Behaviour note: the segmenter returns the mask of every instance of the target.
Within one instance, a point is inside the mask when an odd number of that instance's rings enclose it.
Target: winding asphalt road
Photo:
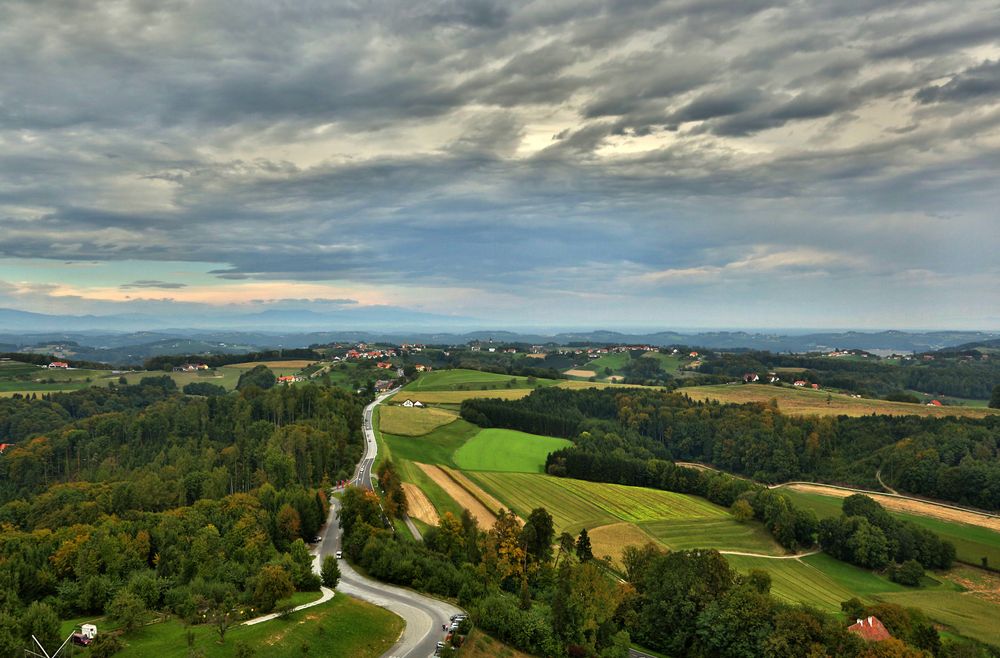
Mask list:
[[[451,615],[462,613],[460,609],[446,602],[424,596],[413,591],[379,582],[360,575],[343,559],[340,563],[341,577],[337,589],[342,592],[390,610],[404,619],[406,625],[402,635],[394,646],[384,654],[384,658],[425,658],[433,655],[437,642],[443,640],[445,635],[440,626],[447,622]],[[372,489],[371,472],[377,452],[377,447],[372,426],[372,416],[375,406],[397,391],[393,390],[380,396],[365,408],[363,424],[366,443],[366,451],[353,480],[354,485]],[[341,503],[333,498],[329,517],[322,535],[317,556],[317,562],[341,549],[341,533],[337,520]]]

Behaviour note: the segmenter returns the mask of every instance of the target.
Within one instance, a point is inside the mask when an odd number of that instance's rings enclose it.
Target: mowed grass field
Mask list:
[[[777,597],[788,602],[808,604],[827,612],[840,613],[840,603],[855,596],[873,601],[871,594],[901,591],[903,587],[866,571],[838,561],[823,554],[797,559],[771,559],[747,556],[725,555],[728,562],[741,573],[746,573],[751,569],[761,569],[770,573],[772,580],[772,593]]]
[[[755,522],[740,523],[728,515],[720,518],[699,518],[688,520],[667,519],[640,523],[639,527],[651,536],[673,550],[713,547],[729,550],[756,553],[767,555],[782,555],[787,553],[760,524]]]
[[[576,534],[583,528],[593,528],[623,521],[635,523],[667,519],[725,518],[729,512],[702,499],[677,493],[612,484],[596,483],[537,474],[481,472],[470,472],[469,476],[487,491],[524,518],[536,507],[544,507],[553,515],[557,532],[567,531]]]
[[[981,567],[983,557],[987,558],[988,564],[994,568],[1000,568],[1000,533],[981,527],[933,518],[922,515],[899,512],[890,510],[895,517],[912,522],[934,532],[955,545],[958,559],[963,562]],[[815,493],[798,491],[784,486],[780,491],[788,496],[796,506],[812,510],[821,518],[840,516],[842,509],[842,498]]]
[[[422,436],[454,421],[458,418],[457,414],[439,409],[405,407],[397,405],[380,406],[380,414],[379,425],[380,431],[401,436]]]
[[[940,407],[856,398],[823,390],[808,390],[786,386],[779,387],[761,384],[725,384],[719,385],[684,387],[677,391],[697,400],[715,400],[725,403],[767,402],[776,398],[780,410],[785,413],[797,415],[837,415],[860,416],[874,413],[886,415],[913,415],[943,417],[949,416],[980,417],[1000,411],[980,408],[962,407]]]
[[[530,434],[513,430],[491,428],[482,430],[462,445],[454,454],[453,458],[456,465],[463,470],[484,471],[502,471],[532,473],[543,473],[547,454],[573,444],[565,439]]]
[[[403,391],[411,393],[433,391],[485,390],[530,389],[540,386],[550,386],[555,384],[556,380],[546,379],[538,379],[533,381],[534,385],[528,383],[527,378],[465,369],[449,369],[447,370],[437,370],[424,374],[415,381],[404,387]]]
[[[887,602],[921,609],[932,619],[952,627],[962,635],[995,645],[1000,645],[1000,606],[977,597],[967,592],[931,590],[933,591],[911,590],[886,594],[879,597]]]

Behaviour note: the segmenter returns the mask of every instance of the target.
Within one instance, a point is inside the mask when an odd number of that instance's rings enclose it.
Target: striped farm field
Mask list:
[[[758,522],[740,523],[728,515],[721,518],[705,518],[678,520],[674,519],[642,522],[639,526],[644,531],[673,550],[680,550],[698,548],[710,548],[757,553],[768,555],[781,555],[786,552]]]
[[[819,570],[799,560],[793,559],[782,559],[778,560],[756,557],[727,555],[726,558],[732,567],[742,573],[746,573],[751,569],[761,569],[770,573],[772,581],[771,593],[786,602],[807,604],[827,612],[835,613],[840,611],[840,603],[855,596],[853,592]]]
[[[704,500],[682,494],[620,485],[589,482],[536,474],[482,472],[469,472],[471,478],[524,518],[536,507],[544,507],[553,515],[557,532],[566,531],[576,533],[583,528],[592,528],[622,521],[637,522],[661,519],[688,519],[701,518],[716,519],[728,516],[727,511]]]

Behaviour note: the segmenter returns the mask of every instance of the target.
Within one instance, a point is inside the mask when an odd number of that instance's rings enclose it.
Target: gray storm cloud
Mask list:
[[[0,259],[179,261],[226,264],[212,272],[220,283],[276,280],[475,289],[488,310],[490,295],[514,296],[496,313],[588,318],[578,296],[595,294],[610,315],[653,307],[653,318],[722,321],[736,302],[750,319],[766,312],[775,323],[823,321],[864,307],[866,316],[917,324],[939,303],[946,317],[973,324],[991,318],[980,306],[998,306],[1000,237],[995,210],[1000,202],[1000,9],[989,0],[906,2],[522,2],[479,0],[345,4],[10,1],[0,10]],[[146,279],[139,269],[120,290],[183,290],[188,282]]]

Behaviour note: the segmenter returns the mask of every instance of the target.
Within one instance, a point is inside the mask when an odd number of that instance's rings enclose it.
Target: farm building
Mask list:
[[[866,641],[875,642],[890,639],[892,636],[878,618],[873,616],[870,616],[865,619],[857,619],[856,623],[847,628],[848,631],[856,634]]]
[[[57,368],[68,369],[70,365],[66,362],[58,361],[52,361],[48,366],[48,368]]]

